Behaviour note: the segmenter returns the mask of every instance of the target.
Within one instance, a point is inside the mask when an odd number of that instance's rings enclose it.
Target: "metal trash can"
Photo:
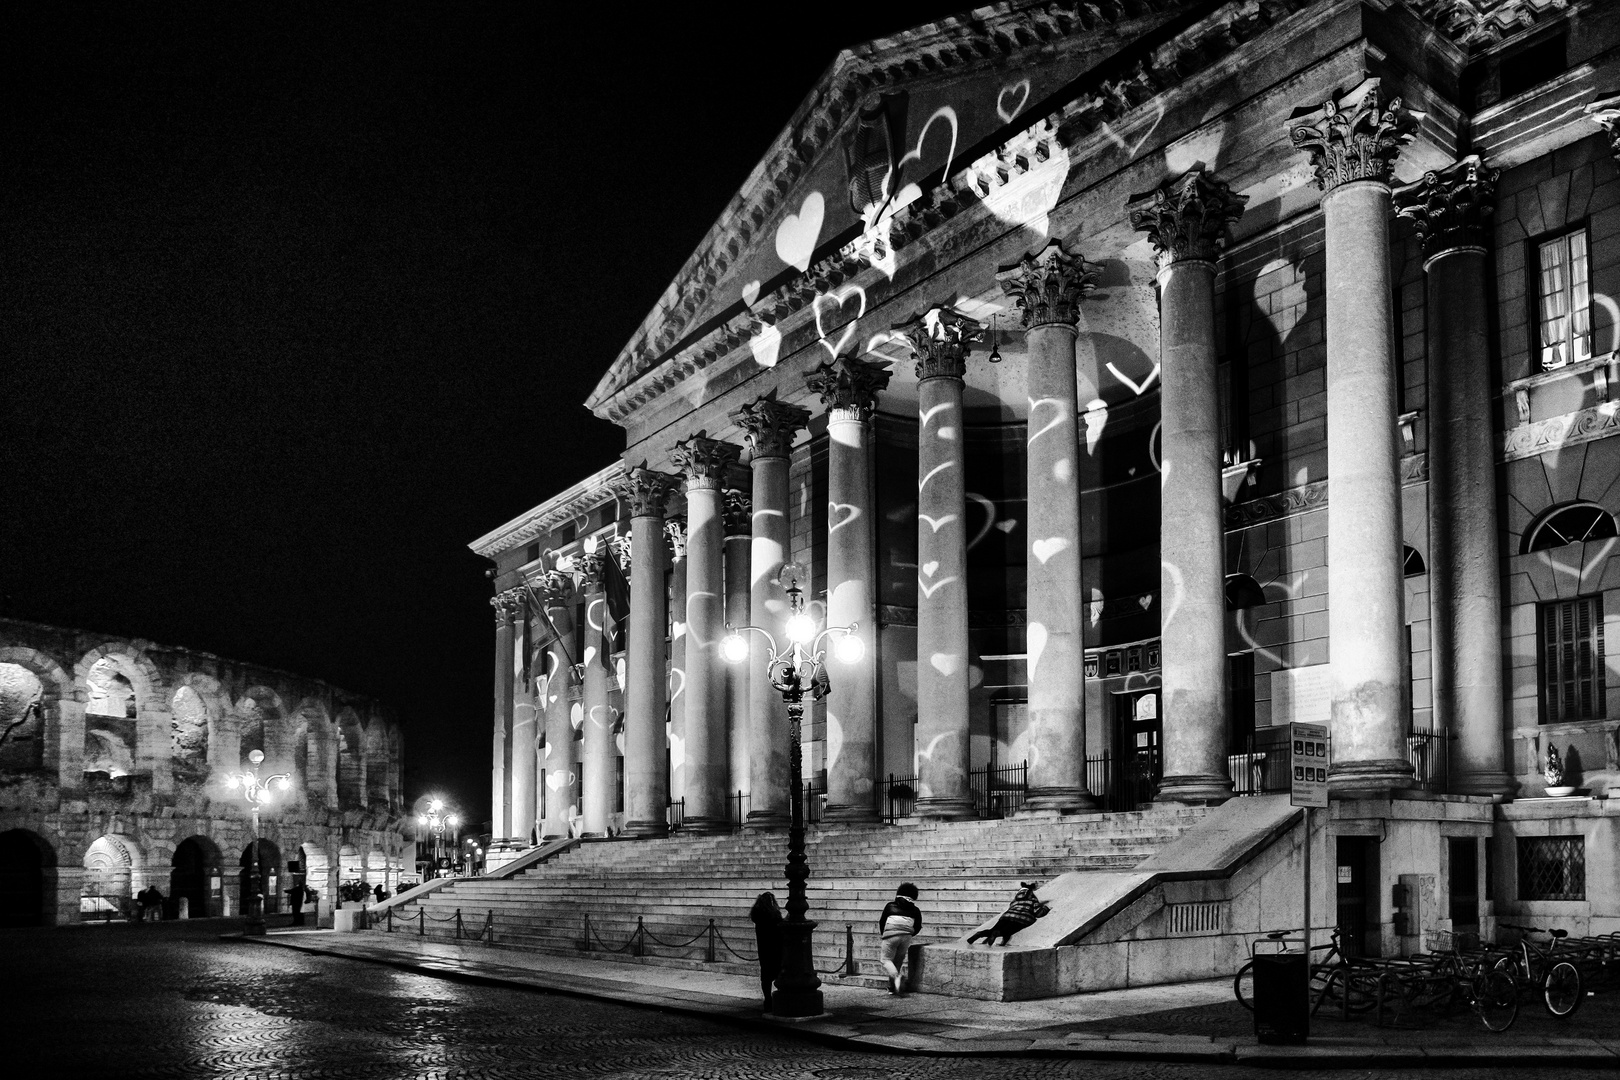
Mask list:
[[[1309,1023],[1309,971],[1307,953],[1299,951],[1284,951],[1273,953],[1257,953],[1253,958],[1253,1012],[1256,1038],[1262,1043],[1279,1044],[1305,1044]]]

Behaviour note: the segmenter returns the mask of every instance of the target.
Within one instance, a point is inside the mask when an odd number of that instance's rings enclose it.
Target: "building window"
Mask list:
[[[1580,901],[1585,899],[1585,853],[1584,836],[1520,837],[1517,842],[1518,878],[1518,896],[1521,901]]]
[[[1539,608],[1543,707],[1543,722],[1548,723],[1605,717],[1604,684],[1603,615],[1601,597],[1586,597],[1543,604]]]
[[[1529,531],[1524,547],[1525,553],[1593,540],[1616,537],[1618,533],[1615,518],[1602,508],[1591,503],[1580,503],[1559,508],[1548,513]]]
[[[1590,274],[1587,231],[1584,226],[1562,235],[1536,244],[1537,291],[1537,323],[1540,370],[1553,370],[1591,359],[1592,333]]]
[[[1404,545],[1403,564],[1403,576],[1408,577],[1420,576],[1427,573],[1427,567],[1420,553],[1410,545]]]

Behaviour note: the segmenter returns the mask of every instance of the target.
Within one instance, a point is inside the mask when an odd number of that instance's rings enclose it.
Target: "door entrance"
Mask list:
[[[1375,957],[1381,955],[1381,935],[1378,914],[1379,885],[1378,880],[1379,841],[1375,837],[1339,836],[1336,847],[1336,875],[1337,921],[1341,931],[1341,944],[1347,955]]]
[[[1119,769],[1118,788],[1122,795],[1123,810],[1144,806],[1152,802],[1158,783],[1162,776],[1162,721],[1159,714],[1159,693],[1157,689],[1115,694],[1116,736]]]
[[[1478,932],[1480,901],[1478,883],[1478,840],[1473,837],[1448,839],[1449,865],[1449,916],[1454,932]]]

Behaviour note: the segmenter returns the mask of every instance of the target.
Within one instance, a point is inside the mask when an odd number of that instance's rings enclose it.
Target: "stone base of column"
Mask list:
[[[640,838],[663,838],[668,836],[668,821],[658,820],[656,821],[629,821],[625,823],[624,833],[629,836]]]
[[[1094,798],[1087,789],[1076,787],[1050,787],[1029,789],[1022,808],[1022,812],[1083,813],[1098,812],[1099,808]]]
[[[1216,805],[1232,797],[1233,785],[1230,776],[1217,774],[1189,774],[1163,777],[1159,785],[1154,800],[1155,804],[1162,803],[1184,805]]]
[[[1448,786],[1451,794],[1489,797],[1498,802],[1510,797],[1518,787],[1517,783],[1504,772],[1461,772],[1453,775]]]
[[[1339,763],[1331,765],[1328,774],[1329,792],[1337,798],[1383,797],[1394,791],[1402,790],[1412,786],[1413,770],[1411,763],[1403,758]]]
[[[750,811],[744,823],[744,828],[750,830],[775,830],[788,828],[791,822],[787,811]]]
[[[692,818],[686,820],[681,831],[685,833],[697,835],[712,835],[728,833],[734,830],[732,824],[727,818]]]
[[[829,803],[823,810],[822,820],[828,822],[863,824],[875,824],[880,820],[875,808],[868,804],[841,804],[837,805]]]
[[[958,820],[977,818],[976,808],[971,800],[957,798],[937,797],[926,797],[915,800],[913,815],[917,817],[940,820]]]

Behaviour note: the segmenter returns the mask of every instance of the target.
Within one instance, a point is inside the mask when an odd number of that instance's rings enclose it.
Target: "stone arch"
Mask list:
[[[51,681],[49,673],[42,673],[36,664],[23,664],[11,659],[0,659],[0,740],[0,769],[15,770],[39,769],[45,766],[48,735],[55,730],[47,718],[47,709],[59,720],[60,686]],[[0,650],[6,654],[23,650]]]
[[[175,754],[177,772],[195,774],[235,768],[236,756],[234,740],[235,732],[230,722],[231,704],[218,679],[204,672],[188,672],[174,676],[175,689],[170,699],[171,727],[171,751]],[[200,718],[203,726],[200,731],[194,726]],[[176,702],[185,702],[184,708],[177,708]],[[195,753],[200,748],[200,759]]]
[[[83,701],[84,733],[80,746],[72,749],[82,756],[82,773],[112,776],[151,772],[153,762],[161,757],[167,770],[169,731],[168,696],[164,676],[142,649],[130,642],[110,642],[87,651],[74,666],[74,681]]]
[[[89,845],[82,861],[84,875],[81,890],[81,915],[92,918],[129,911],[137,880],[144,873],[144,860],[139,843],[126,835],[108,833],[99,837]]]
[[[338,804],[341,809],[356,809],[365,807],[367,789],[364,732],[358,714],[352,706],[345,706],[337,716],[338,740],[337,773]]]
[[[188,901],[188,917],[197,918],[223,914],[223,879],[224,857],[217,844],[205,835],[197,834],[182,840],[172,854],[168,896],[175,898],[185,897]]]
[[[211,720],[207,703],[195,689],[188,685],[181,685],[175,691],[170,703],[171,727],[171,757],[176,775],[205,779],[209,769],[209,743]]]
[[[386,723],[374,716],[365,731],[366,784],[366,805],[380,804],[386,805],[390,802],[389,765]]]
[[[264,898],[263,913],[274,914],[281,910],[280,898],[283,890],[288,887],[284,881],[285,876],[280,846],[269,837],[260,837],[244,846],[238,860],[239,868],[239,892],[245,912],[250,897],[249,880],[253,862],[256,853],[260,878],[259,886]]]
[[[49,925],[55,921],[56,853],[51,844],[39,834],[23,829],[12,829],[0,833],[0,928],[9,927]]]
[[[266,760],[256,770],[260,776],[286,772],[291,768],[291,756],[285,735],[285,709],[281,695],[270,687],[257,683],[242,693],[233,709],[239,734],[239,764],[235,767],[243,769],[253,768],[247,757],[255,749],[263,752]]]
[[[388,750],[390,806],[397,806],[403,805],[403,795],[401,775],[403,758],[403,734],[398,724],[390,724],[388,728]]]
[[[386,852],[374,848],[366,856],[366,884],[373,887],[379,884],[383,885],[384,889],[391,893],[397,880],[397,873],[390,877],[390,860]]]
[[[37,746],[28,746],[20,737],[31,733],[27,723],[15,731],[0,754],[0,768],[14,769],[37,768],[55,771],[61,762],[65,725],[82,717],[82,704],[72,678],[56,659],[42,651],[24,646],[0,647],[0,663],[15,665],[33,674],[41,683],[41,694],[36,717],[30,724],[38,723]],[[13,741],[19,745],[16,750],[11,749]]]
[[[353,881],[363,881],[365,874],[365,860],[358,848],[351,844],[343,844],[339,851],[339,880],[341,884]]]
[[[110,642],[91,649],[80,658],[74,669],[74,681],[83,695],[88,714],[91,706],[90,689],[90,675],[102,661],[109,661],[111,666],[130,683],[135,699],[134,703],[138,714],[143,715],[149,712],[167,713],[166,681],[158,667],[141,648],[131,642]]]
[[[331,719],[324,705],[316,699],[306,697],[297,705],[292,718],[292,762],[296,787],[305,793],[307,799],[335,804],[335,749]]]

